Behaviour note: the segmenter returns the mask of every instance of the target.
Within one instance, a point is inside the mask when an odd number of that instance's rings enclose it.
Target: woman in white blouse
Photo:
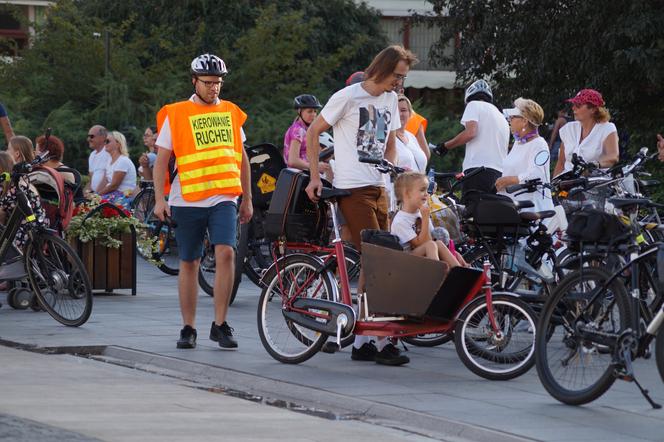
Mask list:
[[[516,200],[526,200],[531,201],[536,205],[528,210],[534,211],[553,210],[553,205],[549,189],[540,189],[535,192],[522,194],[517,196],[505,193],[506,187],[539,178],[543,183],[549,183],[550,179],[550,156],[547,142],[539,135],[538,128],[542,123],[544,118],[544,113],[540,105],[532,100],[519,98],[514,101],[514,108],[503,110],[510,123],[510,129],[514,139],[514,143],[503,163],[503,176],[498,179],[495,184],[497,191],[507,195]]]
[[[126,139],[123,134],[117,131],[108,132],[105,142],[105,149],[111,155],[111,160],[107,165],[105,175],[97,191],[102,197],[114,203],[127,204],[126,198],[134,192],[136,185],[136,170],[128,155]]]
[[[609,168],[618,162],[619,158],[618,137],[615,125],[609,122],[610,116],[602,96],[598,91],[591,89],[583,89],[577,93],[575,97],[566,100],[571,103],[574,116],[576,121],[564,125],[560,130],[561,143],[558,160],[554,172],[554,176],[573,169],[572,158],[575,153],[587,162],[595,163],[601,168]]]
[[[414,171],[422,173],[426,173],[427,157],[415,136],[405,129],[406,125],[413,113],[411,102],[405,95],[399,95],[398,101],[399,115],[401,124],[401,128],[396,131],[397,164],[395,165]]]

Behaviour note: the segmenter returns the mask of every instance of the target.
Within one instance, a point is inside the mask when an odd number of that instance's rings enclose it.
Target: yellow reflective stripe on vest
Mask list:
[[[180,178],[182,182],[209,175],[212,175],[221,173],[237,171],[239,174],[239,169],[236,164],[226,164],[222,165],[218,165],[205,167],[192,170],[188,171],[184,171],[180,172]]]
[[[177,159],[178,165],[181,166],[195,162],[200,161],[212,159],[222,157],[229,157],[234,158],[237,162],[241,161],[242,157],[241,152],[236,152],[232,149],[214,149],[182,156]]]
[[[214,180],[206,182],[194,184],[182,184],[181,186],[183,194],[187,194],[199,192],[219,188],[223,188],[240,187],[241,183],[239,178],[229,178],[231,179]]]

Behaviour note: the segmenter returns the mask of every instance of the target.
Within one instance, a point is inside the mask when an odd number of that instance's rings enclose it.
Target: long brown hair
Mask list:
[[[22,161],[31,162],[34,158],[34,149],[32,141],[28,138],[24,136],[18,135],[13,137],[9,140],[9,144],[17,151],[21,154]]]
[[[400,61],[405,61],[408,65],[410,67],[418,62],[417,57],[410,51],[399,45],[391,45],[384,49],[378,54],[375,57],[369,66],[365,71],[365,79],[370,79],[376,82],[380,82],[384,80],[389,76],[393,74],[395,68]]]

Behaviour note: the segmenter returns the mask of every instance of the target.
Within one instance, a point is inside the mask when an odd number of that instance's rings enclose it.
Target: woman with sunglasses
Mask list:
[[[98,193],[104,198],[114,203],[119,203],[123,205],[128,205],[128,196],[134,193],[136,185],[136,171],[134,166],[128,155],[126,139],[123,134],[117,131],[112,131],[107,134],[105,142],[105,148],[111,158],[111,160],[106,169],[106,173],[102,180]]]
[[[615,125],[609,122],[610,116],[601,93],[592,89],[583,89],[577,93],[575,97],[566,100],[572,104],[575,121],[565,124],[560,130],[561,143],[558,160],[554,172],[554,176],[573,169],[572,158],[575,153],[586,161],[594,163],[601,168],[609,168],[619,161],[619,147],[617,130]]]
[[[153,169],[156,158],[155,146],[157,135],[157,129],[155,126],[151,126],[146,128],[143,135],[143,141],[147,151],[142,154],[139,158],[138,174],[140,175],[142,183],[151,183],[153,180]]]

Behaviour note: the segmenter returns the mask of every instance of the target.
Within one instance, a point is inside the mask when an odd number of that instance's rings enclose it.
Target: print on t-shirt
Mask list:
[[[368,107],[360,107],[359,112],[359,126],[357,136],[357,144],[358,154],[360,157],[365,156],[382,159],[384,155],[385,146],[391,121],[391,112],[387,107],[377,108],[370,104]]]

